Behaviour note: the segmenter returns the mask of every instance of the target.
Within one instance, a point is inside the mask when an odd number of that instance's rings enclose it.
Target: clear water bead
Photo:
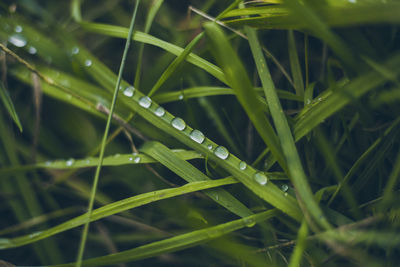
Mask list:
[[[72,166],[74,163],[74,159],[70,158],[72,159],[67,160],[66,162],[66,166]]]
[[[19,33],[23,31],[23,30],[22,26],[18,25],[16,26],[15,27],[15,32]]]
[[[214,147],[210,144],[206,146],[208,147],[207,148],[210,150],[214,149],[212,148]]]
[[[78,54],[80,50],[79,49],[78,47],[73,47],[71,51],[71,54],[74,55]]]
[[[24,36],[23,36],[19,34],[15,34],[11,35],[8,39],[8,41],[14,45],[14,46],[19,47],[24,47],[27,43],[27,41]]]
[[[218,146],[215,150],[214,153],[218,158],[219,156],[219,158],[224,160],[228,158],[229,154],[229,152],[226,148],[222,146]]]
[[[134,94],[135,89],[134,88],[133,86],[128,86],[130,87],[126,87],[123,92],[124,95],[128,97],[132,97]]]
[[[186,124],[184,120],[178,117],[175,118],[171,121],[171,125],[176,129],[180,130],[181,131],[185,129],[186,128]]]
[[[195,129],[190,133],[190,138],[196,142],[200,144],[202,144],[204,142],[205,138],[204,134],[200,131]]]
[[[183,94],[180,94],[178,97],[179,100],[183,100],[184,97]]]
[[[245,170],[247,168],[247,164],[243,161],[242,160],[239,164],[239,169],[241,170]]]
[[[28,52],[31,54],[36,54],[37,53],[37,49],[35,47],[31,46],[28,48]]]
[[[165,115],[165,109],[163,107],[159,106],[154,112],[156,116],[161,117]]]
[[[135,157],[134,160],[135,163],[139,163],[141,159],[140,157]]]
[[[145,108],[149,108],[151,105],[152,101],[149,97],[145,96],[144,96],[140,98],[139,101],[139,105]]]
[[[284,192],[286,192],[289,188],[289,186],[285,184],[282,184],[281,186],[281,190]]]
[[[92,60],[88,59],[86,60],[85,60],[84,64],[86,67],[90,67],[92,64]]]
[[[266,175],[260,172],[256,173],[254,176],[254,180],[260,184],[261,185],[265,185],[268,181],[268,179]]]

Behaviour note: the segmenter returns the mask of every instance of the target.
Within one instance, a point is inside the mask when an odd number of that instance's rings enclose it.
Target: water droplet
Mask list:
[[[190,138],[196,142],[200,144],[202,144],[204,142],[205,138],[204,134],[200,131],[195,129],[190,133]]]
[[[31,46],[28,48],[28,52],[31,54],[36,54],[37,53],[37,49],[35,47]]]
[[[163,107],[159,106],[154,112],[158,117],[160,117],[164,116],[165,112],[165,109]]]
[[[11,35],[8,39],[8,41],[14,45],[14,46],[19,47],[24,47],[27,43],[27,41],[24,36],[23,36],[19,34],[15,34]]]
[[[89,158],[88,160],[85,161],[86,164],[89,164],[90,162]]]
[[[133,155],[134,156],[138,155],[139,154],[135,152],[131,154]]]
[[[51,165],[52,162],[50,161],[46,161],[45,164],[47,166]]]
[[[184,98],[183,94],[180,94],[178,97],[179,100],[182,100]]]
[[[92,60],[88,59],[86,60],[85,60],[84,64],[86,67],[90,67],[92,64]]]
[[[253,227],[256,223],[254,219],[252,218],[246,218],[245,217],[244,222],[247,228],[248,227]]]
[[[80,50],[79,49],[78,47],[73,47],[71,51],[71,54],[74,55],[78,54]]]
[[[131,157],[129,157],[129,161],[133,161],[133,158]]]
[[[287,197],[288,195],[287,191],[286,193],[285,191],[284,196]]]
[[[210,144],[206,146],[208,147],[207,148],[210,150],[214,149],[212,148],[214,147]]]
[[[322,101],[322,100],[321,96],[319,99],[318,97],[318,101]]]
[[[139,163],[141,159],[140,157],[135,157],[134,160],[135,163]]]
[[[219,199],[219,195],[216,195],[215,197],[218,202]]]
[[[306,103],[308,106],[311,102],[311,100],[309,99],[308,100],[307,98]]]
[[[175,128],[181,131],[185,129],[186,128],[186,124],[183,119],[182,119],[178,117],[174,118],[171,122],[171,125]]]
[[[127,86],[123,92],[124,95],[128,97],[132,97],[134,94],[135,89],[134,88],[133,86],[129,86],[128,88]]]
[[[222,146],[219,146],[215,149],[214,154],[221,159],[225,159],[224,160],[228,158],[229,154],[229,152],[226,148]]]
[[[24,30],[23,29],[22,26],[18,25],[16,26],[15,27],[15,32],[20,33]]]
[[[152,101],[149,97],[145,96],[144,96],[140,98],[139,101],[139,105],[145,108],[149,108],[151,105]]]
[[[264,174],[260,172],[259,172],[255,174],[254,177],[255,181],[259,183],[261,185],[265,185],[268,181],[268,179],[265,174]]]
[[[247,164],[243,161],[242,160],[239,164],[239,169],[241,170],[245,170],[247,168]]]
[[[289,186],[285,184],[282,184],[281,186],[281,190],[284,192],[286,192],[289,188]]]
[[[72,166],[74,163],[74,159],[70,158],[70,159],[66,161],[66,166]]]

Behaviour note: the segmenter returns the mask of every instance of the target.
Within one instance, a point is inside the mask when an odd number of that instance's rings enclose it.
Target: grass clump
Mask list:
[[[400,66],[398,23],[399,5],[396,1],[231,1],[143,1],[139,7],[137,1],[75,1],[55,4],[50,1],[22,1],[0,3],[1,74],[0,145],[1,220],[0,237],[1,259],[16,265],[97,266],[124,264],[202,266],[222,265],[271,266],[397,266],[400,262],[398,257],[399,233],[398,177],[400,172],[398,91]],[[135,27],[126,28],[135,18],[134,6],[138,9]]]

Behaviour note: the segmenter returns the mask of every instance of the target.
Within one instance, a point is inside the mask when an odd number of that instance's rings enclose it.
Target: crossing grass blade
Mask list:
[[[206,181],[211,179],[202,172],[189,163],[183,160],[178,157],[168,148],[162,144],[158,142],[147,142],[140,150],[157,160],[162,164],[182,178],[188,182],[201,181]],[[233,196],[225,190],[221,189],[205,190],[205,194],[213,200],[233,213],[243,218],[249,216],[253,214],[249,209]]]
[[[90,217],[91,222],[138,207],[173,197],[189,193],[231,184],[237,183],[234,178],[225,178],[223,179],[197,182],[193,182],[177,188],[166,189],[149,192],[111,203],[100,208],[94,209]],[[83,225],[89,218],[88,213],[79,216],[53,227],[48,228],[42,231],[32,233],[27,235],[11,238],[0,238],[0,249],[3,249],[17,247],[33,243],[57,234],[77,227]]]
[[[289,176],[295,187],[300,197],[300,201],[303,201],[303,208],[312,215],[317,224],[326,229],[330,229],[330,226],[317,203],[313,195],[302,166],[293,137],[286,118],[284,114],[271,77],[256,34],[256,31],[246,26],[245,30],[248,37],[250,46],[255,60],[260,79],[262,83],[272,116],[287,164],[288,172]]]
[[[84,266],[99,266],[116,264],[124,262],[129,262],[156,256],[166,253],[184,249],[209,241],[243,228],[253,226],[257,223],[264,221],[276,216],[276,210],[270,210],[240,219],[215,226],[195,231],[152,243],[146,245],[121,252],[101,257],[90,259],[83,261]],[[64,267],[73,266],[73,264],[62,264],[58,265],[52,265],[55,267]]]

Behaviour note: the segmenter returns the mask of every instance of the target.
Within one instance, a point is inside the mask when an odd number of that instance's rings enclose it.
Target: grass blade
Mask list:
[[[180,250],[200,244],[217,238],[242,228],[254,226],[256,223],[264,221],[276,216],[276,210],[270,210],[230,222],[184,234],[146,245],[121,252],[101,257],[90,259],[83,262],[85,266],[95,266],[110,265],[125,262],[129,262],[137,260],[156,256],[162,254],[175,251]],[[63,267],[74,266],[71,264],[63,264],[59,265],[55,265],[54,267]]]
[[[13,120],[18,127],[21,133],[23,130],[23,129],[17,113],[14,107],[12,100],[4,86],[3,82],[0,81],[0,97],[3,103],[3,104],[9,115]]]
[[[257,68],[270,109],[286,161],[291,180],[305,206],[304,208],[311,214],[316,222],[321,226],[326,229],[330,228],[329,224],[317,203],[313,195],[302,166],[289,125],[283,112],[279,99],[275,91],[275,87],[270,74],[264,57],[255,31],[247,26],[245,30],[249,39],[249,43],[256,63]]]
[[[82,235],[78,254],[76,264],[77,267],[80,267],[82,264],[82,260],[86,243],[87,235],[89,228],[90,221],[96,192],[100,173],[101,168],[104,156],[105,147],[107,140],[108,134],[111,124],[112,116],[114,111],[120,85],[122,78],[122,74],[124,69],[127,56],[133,33],[133,29],[140,0],[136,0],[136,4],[134,8],[129,30],[128,36],[125,47],[121,62],[120,68],[117,81],[115,86],[114,93],[110,110],[103,136],[102,145],[100,150],[99,159],[92,187],[92,190],[88,206],[88,218],[85,223]]]
[[[162,164],[178,175],[184,179],[189,182],[200,181],[206,181],[211,179],[192,165],[186,161],[182,160],[178,157],[165,146],[158,142],[147,142],[140,150],[157,160]],[[249,209],[234,197],[226,191],[222,189],[215,189],[213,190],[208,190],[204,193],[209,196],[211,199],[240,217],[245,217],[249,216],[253,214]]]
[[[208,181],[193,182],[177,188],[165,189],[142,194],[118,201],[112,203],[104,206],[93,211],[90,217],[91,222],[119,213],[154,202],[189,193],[221,186],[237,183],[234,178],[225,178],[223,179]],[[0,249],[5,249],[27,245],[79,226],[85,224],[89,218],[88,213],[79,216],[58,225],[39,232],[35,232],[27,235],[11,238],[0,238]]]

